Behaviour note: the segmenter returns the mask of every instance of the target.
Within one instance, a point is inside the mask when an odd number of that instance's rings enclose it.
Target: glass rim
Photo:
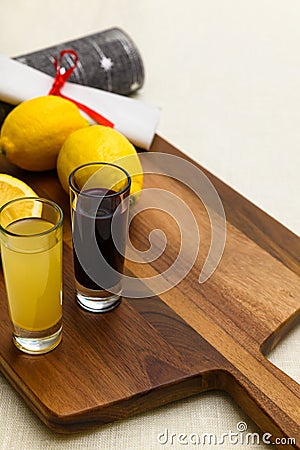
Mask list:
[[[92,162],[83,164],[77,167],[70,173],[69,178],[69,186],[76,194],[84,196],[90,198],[105,198],[118,196],[124,193],[129,188],[130,190],[131,184],[131,177],[127,171],[124,168],[113,163],[103,162],[99,162],[95,161],[97,162]],[[75,173],[85,167],[89,166],[93,166],[94,165],[102,165],[111,166],[121,171],[125,174],[127,179],[127,183],[125,187],[119,191],[112,194],[96,195],[86,193],[75,186],[74,187],[73,181]]]
[[[45,203],[53,207],[59,213],[59,218],[56,224],[48,230],[41,232],[27,235],[19,233],[15,233],[8,230],[1,225],[1,219],[0,222],[0,231],[6,234],[14,237],[29,238],[33,237],[46,235],[54,231],[59,228],[62,224],[63,220],[63,212],[61,207],[55,202],[51,200],[39,197],[30,196],[26,197],[21,197],[14,199],[10,200],[0,207],[0,216],[4,209],[14,203],[21,201],[27,201],[32,200],[37,201],[41,203]],[[15,219],[18,220],[25,219],[34,217],[36,216],[31,216],[27,216],[20,219]]]

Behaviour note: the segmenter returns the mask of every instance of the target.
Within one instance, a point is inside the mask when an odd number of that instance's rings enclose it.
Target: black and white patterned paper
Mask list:
[[[136,46],[132,40],[125,32],[118,28],[113,28],[75,40],[62,43],[61,44],[15,58],[16,60],[55,77],[54,58],[58,58],[61,51],[67,49],[72,49],[77,53],[79,60],[75,69],[68,81],[124,95],[130,95],[142,87],[144,80],[144,67],[142,59]],[[64,58],[64,65],[66,69],[72,66],[73,59],[67,54]]]

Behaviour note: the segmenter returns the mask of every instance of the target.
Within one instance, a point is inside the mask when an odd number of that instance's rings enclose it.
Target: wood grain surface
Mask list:
[[[300,243],[296,236],[208,172],[202,169],[214,184],[223,202],[227,220],[227,239],[224,253],[218,268],[210,279],[203,284],[198,284],[198,277],[210,244],[210,224],[204,207],[186,186],[166,177],[145,176],[145,187],[160,186],[182,198],[194,213],[201,232],[201,247],[194,266],[188,275],[177,286],[165,293],[143,299],[124,299],[119,307],[111,313],[96,315],[84,311],[75,303],[68,196],[62,190],[54,172],[38,174],[26,173],[0,159],[0,171],[15,174],[32,186],[39,195],[57,201],[64,210],[64,272],[63,339],[58,348],[46,355],[33,357],[20,353],[12,343],[6,296],[2,274],[0,278],[0,300],[2,313],[0,320],[0,369],[26,402],[48,427],[60,433],[74,432],[126,417],[172,401],[211,389],[222,389],[227,391],[260,428],[276,437],[293,437],[297,441],[281,448],[300,448],[300,386],[266,359],[265,355],[300,318],[299,281]],[[154,229],[162,229],[169,240],[163,256],[148,264],[127,263],[127,273],[140,278],[161,274],[176,257],[180,239],[179,230],[164,212],[150,210],[137,215],[131,226],[131,240],[140,249],[147,249],[149,232]],[[150,151],[162,152],[188,158],[157,135]]]

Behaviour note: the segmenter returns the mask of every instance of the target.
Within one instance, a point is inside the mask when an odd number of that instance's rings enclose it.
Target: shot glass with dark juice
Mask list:
[[[94,312],[106,312],[115,308],[120,302],[128,225],[129,200],[131,180],[127,172],[122,168],[113,164],[99,162],[86,164],[79,167],[72,172],[69,179],[71,208],[74,267],[77,301],[84,309]]]

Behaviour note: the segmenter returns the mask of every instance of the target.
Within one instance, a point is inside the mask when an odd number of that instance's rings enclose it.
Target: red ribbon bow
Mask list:
[[[113,128],[114,124],[100,114],[88,107],[73,99],[67,97],[62,94],[61,90],[65,83],[71,75],[76,67],[78,60],[78,56],[76,52],[72,50],[64,50],[60,52],[59,59],[55,58],[54,61],[54,66],[56,70],[56,75],[51,89],[47,95],[54,95],[59,96],[73,102],[77,107],[83,111],[99,124]],[[67,70],[63,67],[62,62],[63,58],[67,53],[73,57],[73,65]]]

